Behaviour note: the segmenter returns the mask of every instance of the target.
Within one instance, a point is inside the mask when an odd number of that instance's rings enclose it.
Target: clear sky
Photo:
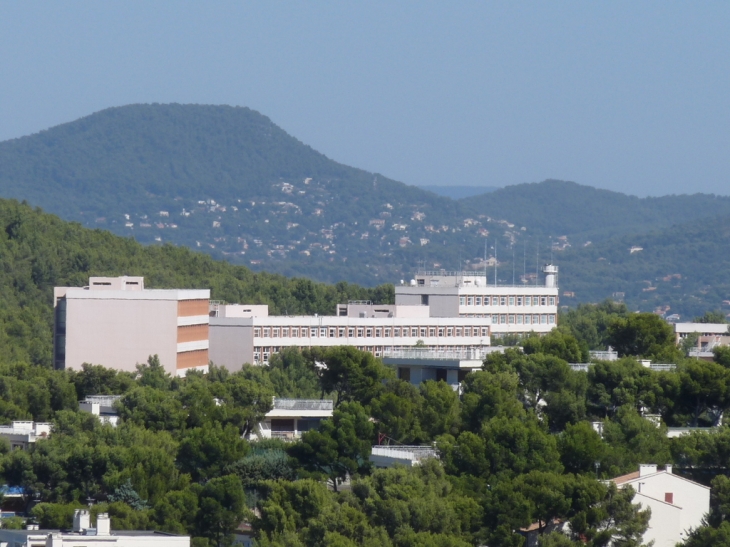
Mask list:
[[[22,2],[0,0],[0,140],[23,136],[109,107],[142,102],[169,102],[244,105],[260,111],[297,138],[337,161],[380,173],[410,184],[499,186],[557,178],[639,195],[704,192],[730,194],[730,2],[338,2],[236,2],[130,1]]]

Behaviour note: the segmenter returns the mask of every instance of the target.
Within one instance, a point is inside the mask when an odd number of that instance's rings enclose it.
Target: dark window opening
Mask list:
[[[294,419],[271,419],[271,430],[274,432],[294,432]]]

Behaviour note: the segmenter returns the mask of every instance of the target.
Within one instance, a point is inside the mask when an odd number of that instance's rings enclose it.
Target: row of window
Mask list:
[[[460,337],[464,336],[483,337],[489,336],[489,327],[481,326],[450,327],[417,327],[412,327],[254,327],[254,337],[275,338],[349,338],[412,337],[416,338],[437,337]]]
[[[496,314],[491,316],[493,325],[500,324],[534,325],[541,324],[555,324],[556,320],[555,314]]]
[[[271,355],[279,352],[284,348],[281,346],[254,346],[253,359],[255,363],[268,362]],[[401,346],[356,346],[358,350],[368,352],[372,354],[376,357],[382,357],[384,350],[403,349]],[[426,346],[426,349],[437,351],[441,350],[456,351],[469,349],[467,346]]]
[[[556,297],[554,296],[471,296],[460,296],[460,305],[463,306],[507,306],[544,306],[548,305],[552,306],[556,305]]]

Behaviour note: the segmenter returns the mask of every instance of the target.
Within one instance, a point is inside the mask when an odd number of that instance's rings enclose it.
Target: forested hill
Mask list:
[[[665,313],[679,313],[685,318],[697,316],[710,309],[721,309],[727,314],[730,310],[730,216],[722,216],[679,225],[643,234],[627,235],[587,246],[569,249],[557,255],[561,270],[560,289],[576,296],[562,296],[562,303],[567,304],[590,301],[595,302],[608,298],[623,300],[632,308]]]
[[[730,197],[704,194],[663,196],[642,198],[565,181],[549,180],[543,182],[513,185],[459,201],[465,210],[498,218],[505,218],[516,225],[527,227],[529,232],[553,236],[568,236],[577,240],[602,240],[621,234],[644,232],[700,219],[730,214]]]
[[[252,272],[244,267],[231,265],[185,248],[168,245],[145,247],[129,238],[123,238],[101,230],[91,230],[14,201],[0,199],[0,337],[0,363],[18,361],[50,365],[52,344],[52,295],[54,286],[85,286],[89,276],[143,275],[148,288],[211,288],[212,298],[232,302],[267,303],[274,313],[307,314],[333,314],[337,303],[353,299],[366,299],[385,303],[393,300],[393,286],[366,289],[344,283],[329,286],[304,279],[289,279],[273,274]]]
[[[340,181],[355,188],[360,186],[371,187],[374,178],[366,172],[336,163],[290,136],[266,117],[250,109],[222,106],[155,104],[111,108],[30,136],[0,143],[0,179],[5,196],[25,198],[53,212],[69,216],[84,214],[104,215],[118,206],[137,209],[143,200],[197,199],[213,197],[224,201],[259,194],[274,194],[276,190],[261,185],[281,179],[312,177]],[[416,189],[388,180],[409,198],[421,193]]]

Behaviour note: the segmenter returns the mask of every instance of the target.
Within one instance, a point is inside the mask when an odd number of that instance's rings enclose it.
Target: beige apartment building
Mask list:
[[[134,371],[137,363],[145,363],[150,355],[158,355],[161,363],[170,374],[182,376],[192,369],[207,371],[209,360],[209,290],[165,290],[144,288],[144,277],[91,277],[87,287],[54,287],[55,328],[54,333],[54,364],[57,369],[79,369],[83,363],[100,364],[106,367],[126,371]]]

